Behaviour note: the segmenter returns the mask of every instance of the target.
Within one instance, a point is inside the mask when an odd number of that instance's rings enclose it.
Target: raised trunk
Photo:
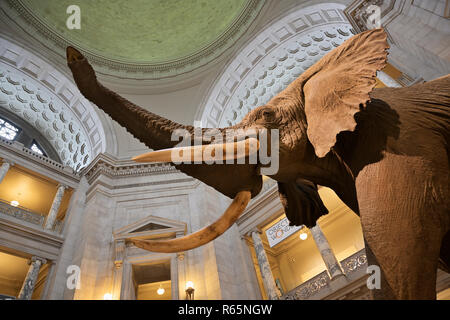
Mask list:
[[[127,100],[100,84],[97,80],[94,70],[85,58],[79,52],[71,48],[68,51],[68,64],[73,74],[74,79],[81,93],[89,100],[95,104],[134,136],[149,147],[155,150],[170,148],[176,145],[179,141],[171,141],[172,132],[176,129],[184,129],[193,132],[193,126],[185,126],[157,115],[142,108]]]
[[[98,82],[93,68],[82,54],[72,47],[67,47],[67,54],[68,65],[72,72],[75,81],[81,93],[89,100],[95,104],[134,136],[149,147],[155,150],[172,148],[180,142],[172,140],[172,132],[177,129],[183,129],[191,132],[191,139],[194,138],[194,127],[182,125],[157,115],[142,108],[125,99],[102,85]],[[230,198],[234,198],[240,190],[251,190],[253,198],[261,190],[262,178],[257,172],[257,165],[251,164],[234,165],[216,164],[209,165],[205,164],[183,164],[174,166],[185,173],[204,182]],[[239,124],[231,128],[237,129],[245,124]],[[224,132],[227,128],[219,129],[224,136]],[[208,144],[212,141],[202,141],[202,144]],[[231,180],[230,177],[237,177]]]

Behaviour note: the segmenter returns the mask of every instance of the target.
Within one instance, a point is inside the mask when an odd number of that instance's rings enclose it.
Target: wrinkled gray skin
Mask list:
[[[374,89],[376,72],[385,66],[388,47],[384,30],[377,29],[356,35],[324,57],[268,103],[251,111],[235,128],[276,128],[280,130],[279,172],[270,177],[278,181],[280,197],[287,216],[292,224],[312,227],[319,216],[327,212],[317,193],[317,184],[329,187],[356,213],[360,215],[369,263],[380,266],[382,275],[381,289],[372,291],[374,298],[419,299],[435,299],[436,272],[439,260],[444,270],[450,263],[449,226],[449,135],[450,77],[446,76],[436,80],[406,88],[390,88]],[[127,101],[98,83],[93,70],[85,58],[75,50],[68,47],[68,63],[78,87],[83,94],[139,139],[155,150],[172,147],[177,143],[170,141],[171,132],[178,127],[192,131],[193,127],[180,125],[151,113]],[[250,190],[253,196],[259,193],[262,184],[257,165],[177,165],[180,170],[204,182],[232,198],[241,190]]]

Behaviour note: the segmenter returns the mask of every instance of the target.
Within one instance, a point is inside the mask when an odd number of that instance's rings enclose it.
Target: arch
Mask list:
[[[104,130],[99,117],[93,106],[83,97],[71,80],[50,64],[24,48],[4,38],[0,38],[0,106],[20,117],[41,133],[49,142],[58,154],[64,165],[70,166],[77,171],[89,164],[99,153],[106,151],[106,139]]]
[[[267,102],[323,56],[355,33],[343,12],[345,5],[336,3],[324,3],[305,7],[299,6],[284,17],[268,26],[251,41],[235,56],[213,84],[205,101],[201,107],[199,119],[204,127],[223,127],[237,123],[252,109]]]

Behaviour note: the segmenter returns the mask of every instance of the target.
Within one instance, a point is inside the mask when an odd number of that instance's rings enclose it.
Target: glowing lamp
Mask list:
[[[103,297],[104,300],[112,300],[112,294],[110,293],[105,293]]]
[[[307,238],[307,234],[305,233],[301,233],[299,237],[300,237],[301,240],[306,240]]]
[[[187,281],[186,284],[186,291],[185,289],[186,295],[186,299],[189,300],[194,300],[194,291],[195,291],[194,287],[194,283],[191,281]]]
[[[190,289],[190,288],[194,289],[194,283],[191,281],[187,281],[186,284],[186,289]]]
[[[10,205],[11,203],[11,206],[17,207],[19,204],[19,202],[15,200],[11,201]]]
[[[165,293],[165,289],[160,286],[157,290],[157,294],[159,295],[163,295]]]

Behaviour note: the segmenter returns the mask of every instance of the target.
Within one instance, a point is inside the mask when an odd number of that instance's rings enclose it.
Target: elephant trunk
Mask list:
[[[183,129],[193,133],[193,126],[185,126],[157,115],[142,108],[125,99],[102,85],[97,80],[94,70],[85,57],[77,50],[71,47],[67,47],[67,57],[68,65],[72,72],[75,81],[81,93],[89,100],[95,104],[106,113],[114,120],[124,127],[135,137],[152,149],[157,150],[167,148],[171,148],[176,145],[179,141],[172,141],[172,134],[175,129]]]

